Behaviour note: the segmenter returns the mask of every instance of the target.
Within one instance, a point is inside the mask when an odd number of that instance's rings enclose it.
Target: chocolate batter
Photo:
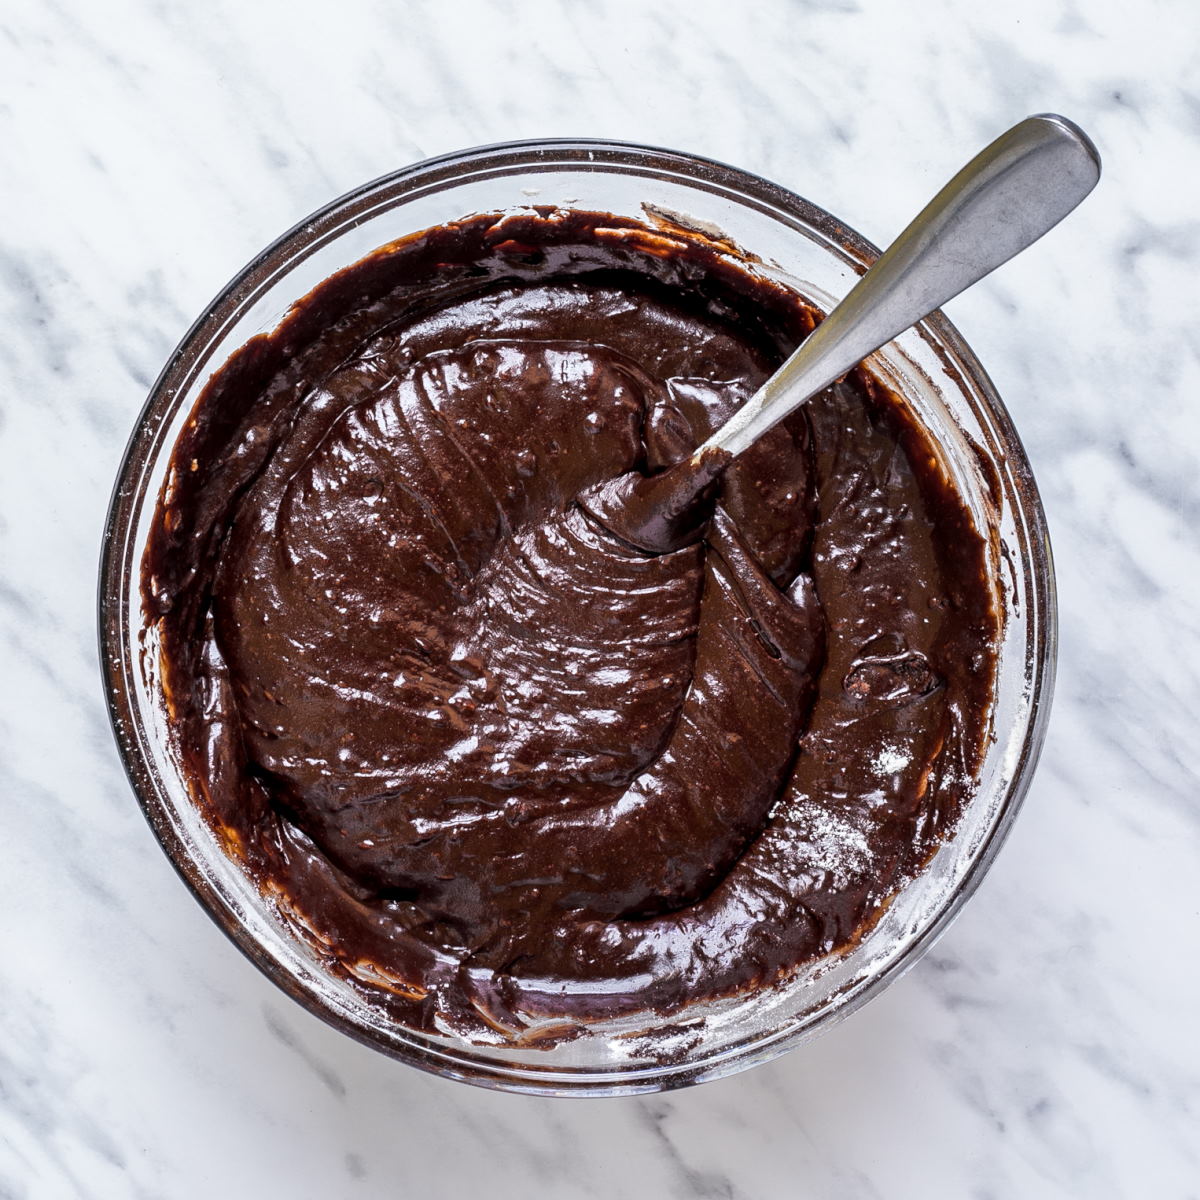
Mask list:
[[[561,1036],[573,1021],[684,1004],[772,983],[806,961],[850,944],[955,822],[981,758],[997,632],[982,542],[926,439],[899,401],[863,370],[826,391],[732,463],[713,455],[696,472],[676,467],[755,390],[814,325],[813,309],[703,237],[599,214],[541,209],[471,218],[394,243],[320,285],[273,333],[251,340],[209,383],[178,443],[143,563],[144,606],[194,799],[284,917],[341,973],[404,1023],[475,1037]]]

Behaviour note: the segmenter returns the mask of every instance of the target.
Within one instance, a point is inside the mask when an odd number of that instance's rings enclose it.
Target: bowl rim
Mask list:
[[[432,1073],[491,1088],[550,1096],[623,1095],[670,1089],[725,1076],[776,1057],[806,1039],[808,1027],[768,1030],[748,1046],[733,1046],[716,1059],[670,1067],[596,1072],[453,1060],[435,1047],[408,1043],[403,1052],[322,1001],[262,947],[245,924],[232,918],[226,904],[193,859],[163,809],[139,735],[124,649],[128,541],[136,534],[138,483],[181,384],[186,364],[236,310],[244,297],[319,248],[331,228],[340,229],[348,212],[380,196],[383,210],[431,188],[490,174],[514,174],[513,167],[605,170],[624,167],[672,169],[691,185],[708,183],[770,213],[782,212],[812,228],[838,247],[851,268],[863,273],[881,253],[875,245],[818,205],[766,178],[715,159],[638,142],[593,138],[537,138],[491,143],[438,155],[381,175],[324,204],[269,243],[223,286],[184,333],[147,393],[121,457],[102,533],[97,594],[98,646],[107,712],[122,766],[144,816],[172,866],[208,916],[259,970],[311,1013],[365,1045]],[[1031,560],[1025,574],[1033,592],[1029,690],[1029,716],[1009,787],[958,886],[951,890],[929,922],[878,972],[837,1005],[824,1029],[851,1014],[909,970],[938,940],[985,877],[1025,799],[1045,739],[1057,667],[1058,617],[1053,557],[1043,506],[1023,444],[997,389],[969,346],[940,309],[919,323],[969,376],[1003,449]]]

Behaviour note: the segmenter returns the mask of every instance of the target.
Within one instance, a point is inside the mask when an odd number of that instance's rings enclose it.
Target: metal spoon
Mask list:
[[[1088,195],[1100,178],[1101,160],[1093,143],[1077,125],[1060,115],[1040,114],[1021,121],[970,161],[935,197],[800,346],[727,423],[694,452],[690,462],[739,455],[770,428],[881,346],[1036,241],[1067,215]]]

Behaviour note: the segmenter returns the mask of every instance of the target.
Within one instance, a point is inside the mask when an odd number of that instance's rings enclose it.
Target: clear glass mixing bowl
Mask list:
[[[719,1077],[773,1058],[836,1023],[902,974],[930,947],[981,880],[1015,818],[1040,750],[1052,691],[1056,643],[1053,571],[1041,505],[1025,454],[1005,408],[970,349],[943,315],[935,314],[872,357],[872,367],[909,403],[941,449],[945,464],[990,545],[990,578],[1003,616],[989,743],[976,790],[956,830],[920,875],[896,895],[878,922],[850,952],[814,963],[780,986],[660,1018],[649,1013],[597,1025],[584,1036],[552,1047],[481,1045],[397,1026],[342,980],[329,975],[220,845],[194,805],[181,776],[154,669],[141,650],[140,559],[174,443],[205,382],[248,338],[275,327],[291,305],[325,278],[389,241],[466,215],[542,204],[598,210],[699,232],[752,256],[757,270],[784,281],[822,308],[831,308],[879,253],[832,216],[791,192],[734,168],[685,154],[635,145],[565,140],[501,144],[429,160],[361,187],[314,214],[261,253],[209,305],[177,347],[149,395],[121,465],[105,533],[100,580],[100,640],[111,717],[127,772],[150,824],[172,862],[214,920],[260,969],[312,1012],[367,1044],[423,1069],[483,1086],[550,1095],[623,1094],[671,1088]]]

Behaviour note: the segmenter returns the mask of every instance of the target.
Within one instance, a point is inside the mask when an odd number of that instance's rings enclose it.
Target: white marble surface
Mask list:
[[[0,1197],[412,1196],[575,1197],[1194,1197],[1200,1195],[1200,725],[1200,346],[1197,276],[1200,260],[1200,9],[1193,0],[1131,6],[1110,0],[706,2],[301,3],[10,0],[0,8],[0,789]],[[967,155],[1023,114],[1062,110],[1094,133],[1108,164],[1100,190],[1064,228],[949,309],[1006,396],[1041,482],[1058,557],[1063,641],[1057,701],[1042,766],[1016,830],[982,889],[935,951],[899,984],[821,1041],[744,1076],[663,1098],[564,1102],[495,1095],[425,1076],[363,1049],[305,1014],[245,962],[186,893],[149,832],[124,781],[103,711],[94,635],[94,579],[101,527],[118,458],[151,379],[192,318],[238,267],[286,226],[350,186],[427,155],[489,141],[547,135],[609,136],[685,148],[736,163],[793,187],[884,242]]]

